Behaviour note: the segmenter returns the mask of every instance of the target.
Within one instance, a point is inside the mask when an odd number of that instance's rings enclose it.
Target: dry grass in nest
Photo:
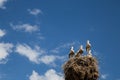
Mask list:
[[[99,76],[98,65],[98,63],[95,57],[82,56],[80,57],[75,57],[68,60],[63,66],[64,72],[65,80],[97,80]]]

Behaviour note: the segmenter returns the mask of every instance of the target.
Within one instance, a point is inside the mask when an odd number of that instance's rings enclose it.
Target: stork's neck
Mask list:
[[[71,50],[72,51],[74,51],[74,47],[72,45]]]
[[[81,44],[80,49],[83,50],[83,46]]]

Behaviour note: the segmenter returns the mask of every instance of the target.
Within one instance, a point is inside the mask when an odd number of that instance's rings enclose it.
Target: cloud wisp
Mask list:
[[[100,76],[102,77],[100,78],[105,80],[108,76],[108,74],[103,74]]]
[[[46,55],[42,56],[39,60],[41,60],[39,61],[45,64],[49,64],[53,63],[56,59],[56,56],[50,55]]]
[[[42,55],[44,56],[40,57],[39,61],[40,59],[40,63],[41,62],[48,65],[53,64],[54,65],[56,63],[53,63],[57,60],[64,60],[66,58],[62,56],[52,55]]]
[[[36,25],[32,25],[27,23],[25,24],[20,24],[16,25],[10,24],[11,27],[15,30],[20,30],[25,32],[29,32],[30,33],[35,32],[39,30],[39,27]]]
[[[28,9],[29,13],[30,14],[36,16],[43,13],[42,12],[40,9]]]
[[[50,50],[50,52],[54,53],[58,53],[62,50],[61,49],[69,48],[74,45],[77,44],[79,44],[79,42],[73,42],[71,43],[66,43],[59,46],[54,49]]]
[[[51,69],[47,71],[44,75],[40,75],[35,71],[33,70],[32,74],[29,76],[29,80],[64,80],[62,75],[58,74],[57,73],[54,69]]]
[[[3,64],[6,62],[6,59],[8,55],[12,52],[13,44],[9,43],[0,43],[0,63]]]
[[[7,8],[3,5],[9,0],[0,0],[0,7],[1,9],[5,9]]]
[[[0,37],[2,37],[6,34],[5,30],[0,29]]]

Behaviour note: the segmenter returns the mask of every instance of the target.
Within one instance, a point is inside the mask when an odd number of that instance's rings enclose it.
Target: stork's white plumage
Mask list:
[[[89,39],[88,41],[87,39],[87,45],[91,46]]]
[[[74,47],[72,45],[71,50],[72,51],[74,52]]]
[[[80,48],[76,54],[75,57],[80,57],[81,54],[82,56],[83,50],[83,45],[81,45]]]
[[[75,53],[74,52],[74,47],[72,46],[69,54],[69,58],[70,58],[74,57]]]
[[[83,45],[81,45],[80,48],[80,50],[84,50],[83,47]]]
[[[87,55],[88,57],[92,57],[92,54],[90,49]]]
[[[89,39],[88,41],[87,39],[86,50],[88,53],[91,48],[91,45]]]

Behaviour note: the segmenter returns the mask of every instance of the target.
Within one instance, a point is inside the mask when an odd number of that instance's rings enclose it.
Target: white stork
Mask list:
[[[91,48],[91,44],[90,44],[89,40],[87,40],[86,49],[87,52],[89,52]]]
[[[69,58],[70,58],[74,57],[75,53],[74,52],[74,47],[72,46],[69,54]]]
[[[87,55],[88,57],[92,57],[92,54],[90,49]]]
[[[83,45],[81,45],[80,48],[75,56],[76,57],[80,57],[78,56],[82,55],[84,48],[83,50]]]

